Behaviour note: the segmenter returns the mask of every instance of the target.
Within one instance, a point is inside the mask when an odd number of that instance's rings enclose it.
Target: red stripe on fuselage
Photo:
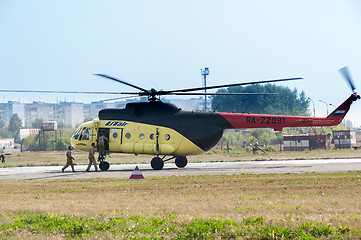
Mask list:
[[[233,128],[237,129],[242,128],[272,128],[277,131],[281,131],[285,127],[308,127],[327,126],[331,126],[338,125],[342,120],[345,116],[349,110],[350,106],[352,102],[357,100],[361,97],[355,94],[353,94],[347,99],[326,118],[299,116],[275,115],[252,114],[222,113],[218,113],[222,116],[231,124]]]
[[[276,130],[281,131],[285,127],[296,127],[319,126],[329,126],[337,124],[339,122],[332,119],[322,118],[307,117],[297,116],[275,115],[249,114],[224,113],[218,113],[221,115],[236,129],[243,128],[272,128]]]

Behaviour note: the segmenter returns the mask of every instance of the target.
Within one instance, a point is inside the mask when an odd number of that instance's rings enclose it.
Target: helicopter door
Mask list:
[[[113,128],[115,129],[110,129],[109,139],[109,143],[110,142],[117,144],[115,146],[116,148],[120,145],[122,144],[123,138],[122,140],[123,136],[123,130],[122,128],[118,129],[120,128]]]

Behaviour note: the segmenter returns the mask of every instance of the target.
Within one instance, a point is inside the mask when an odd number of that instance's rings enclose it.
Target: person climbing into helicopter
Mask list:
[[[107,143],[110,140],[102,134],[101,134],[99,138],[98,139],[98,147],[99,155],[98,159],[100,160],[104,160],[105,156],[105,147]]]

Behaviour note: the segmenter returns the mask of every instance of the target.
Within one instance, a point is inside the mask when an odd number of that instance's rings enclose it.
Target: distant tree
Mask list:
[[[10,138],[12,135],[8,130],[7,128],[0,128],[0,138]]]
[[[32,124],[32,128],[40,129],[41,128],[41,124],[45,121],[44,120],[40,118],[36,118]]]
[[[344,120],[344,123],[345,127],[349,128],[353,128],[353,124],[352,121],[348,120]]]
[[[250,131],[250,135],[254,137],[258,142],[259,144],[266,145],[271,144],[274,142],[276,142],[277,138],[276,134],[273,130],[269,129],[263,129],[260,128],[256,129],[251,129]]]
[[[279,86],[272,84],[261,85],[255,84],[256,85],[231,87],[217,91],[221,93],[277,93],[279,94],[270,96],[264,95],[222,96],[212,96],[212,107],[218,111],[229,112],[248,112],[264,114],[273,114],[296,115],[309,115],[308,107],[309,105],[309,101],[303,91],[298,95],[297,89],[292,90],[287,87]]]
[[[5,124],[3,120],[2,119],[1,114],[0,117],[0,128],[4,128]]]
[[[14,114],[13,114],[9,122],[9,124],[8,128],[9,132],[11,132],[13,137],[15,137],[22,125],[22,121],[21,120],[16,113]]]

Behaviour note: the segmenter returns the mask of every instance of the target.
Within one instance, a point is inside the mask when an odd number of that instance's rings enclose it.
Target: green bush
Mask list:
[[[245,148],[246,152],[250,153],[253,152],[253,148],[249,146],[245,146],[247,147]]]
[[[273,146],[265,146],[267,147],[263,148],[264,151],[269,152],[275,152],[275,150]]]
[[[174,214],[161,217],[148,217],[141,215],[136,215],[128,217],[122,216],[114,216],[100,215],[93,218],[81,216],[61,216],[50,214],[34,214],[27,213],[23,214],[15,215],[12,222],[0,224],[0,239],[11,239],[20,232],[39,235],[45,238],[55,234],[63,235],[69,239],[98,239],[109,238],[132,239],[241,239],[245,238],[250,239],[345,239],[357,236],[348,235],[351,231],[350,227],[341,226],[335,227],[316,222],[306,222],[294,227],[267,224],[263,217],[250,218],[243,218],[243,221],[239,222],[221,218],[200,219],[198,218],[191,221],[180,222],[176,220],[178,216]]]

